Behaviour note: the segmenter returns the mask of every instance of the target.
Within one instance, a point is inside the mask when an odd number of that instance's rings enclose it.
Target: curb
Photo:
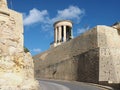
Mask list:
[[[91,83],[87,83],[94,86],[95,86],[106,89],[111,90],[115,90],[111,87],[102,85]]]
[[[37,80],[45,80],[58,81],[67,82],[71,82],[72,84],[72,82],[80,84],[78,83],[84,83],[88,85],[94,86],[105,89],[110,90],[116,90],[109,86],[106,86],[98,84],[91,83],[83,82],[73,81],[61,80],[49,79],[43,79],[37,78]]]
[[[88,85],[94,86],[105,89],[110,90],[115,90],[111,87],[109,86],[99,85],[101,84],[90,83],[84,82],[72,81],[73,82],[80,83],[84,83]]]

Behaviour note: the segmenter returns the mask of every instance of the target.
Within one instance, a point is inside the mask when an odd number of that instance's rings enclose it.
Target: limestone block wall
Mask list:
[[[92,49],[84,53],[80,54],[75,57],[77,61],[77,67],[78,65],[77,70],[77,74],[76,72],[77,76],[77,81],[87,82],[98,83],[99,83],[99,48],[95,48],[97,49]]]
[[[36,63],[35,66],[35,77],[38,78],[42,78],[57,79],[70,80],[74,80],[86,82],[91,82],[98,83],[99,77],[99,56],[98,58],[99,49],[91,49],[91,50],[78,55],[69,57],[69,58],[62,61],[58,62],[54,64],[49,65],[46,67],[41,68],[37,69],[39,68],[36,69]],[[42,65],[40,63],[39,66],[41,65],[42,67],[44,65],[43,62]]]
[[[94,28],[75,38],[61,45],[54,48],[48,50],[44,52],[33,57],[35,66],[35,77],[38,78],[52,78],[57,79],[72,80],[76,80],[80,81],[98,83],[102,82],[113,83],[120,83],[120,50],[119,52],[120,44],[120,37],[119,32],[118,30],[108,26],[103,25],[99,25]]]
[[[22,15],[14,11],[7,9],[5,10],[0,10],[1,11],[0,14],[0,56],[1,62],[0,64],[4,67],[0,68],[1,69],[3,69],[0,71],[5,70],[6,72],[8,71],[12,72],[16,71],[14,72],[21,70],[19,69],[23,67],[23,62],[22,64],[23,60],[23,30],[22,19]],[[15,69],[17,70],[12,70]],[[11,65],[8,65],[9,64]]]
[[[99,25],[95,28],[97,28],[97,36],[98,42],[97,40],[98,44],[98,47],[108,47],[113,48],[111,47],[119,48],[120,46],[120,31],[114,28],[103,25]]]
[[[34,69],[33,60],[31,56],[30,53],[24,53],[23,44],[23,30],[22,15],[19,13],[14,11],[7,8],[3,8],[1,9],[0,10],[0,89],[3,90],[39,90],[39,84],[34,78],[34,72],[33,67]]]
[[[119,33],[120,31],[111,27],[103,26],[102,27],[100,26],[97,27],[98,35],[98,47],[100,47],[100,51],[98,52],[100,52],[99,57],[100,57],[99,62],[99,81],[107,81],[109,83],[120,83],[120,33]]]
[[[25,72],[25,76],[30,79],[34,79],[34,66],[32,57],[30,53],[28,52],[26,53],[24,53],[24,59],[25,67],[24,68]]]
[[[104,48],[100,48],[100,59],[99,63],[100,67],[99,65],[100,68],[99,71],[100,69],[99,74],[99,81],[103,82],[101,81],[107,81],[109,83],[120,83],[120,48],[108,48],[102,47]]]
[[[59,79],[74,80],[78,80],[80,79],[79,76],[81,70],[78,69],[83,67],[79,66],[80,62],[83,63],[83,61],[79,59],[83,57],[80,56],[82,53],[83,55],[87,53],[84,52],[89,52],[89,50],[96,49],[97,47],[97,31],[95,30],[97,28],[95,28],[92,30],[88,31],[82,35],[67,42],[62,44],[63,45],[58,46],[54,48],[52,48],[47,51],[33,57],[34,58],[35,68],[35,76],[38,78],[42,77],[43,78],[54,78]],[[94,72],[94,68],[93,71],[92,69],[90,73],[93,72]],[[87,59],[86,57],[86,61],[87,63]],[[97,59],[96,62],[98,61]],[[78,63],[79,61],[79,65]],[[89,75],[91,74],[87,74]]]

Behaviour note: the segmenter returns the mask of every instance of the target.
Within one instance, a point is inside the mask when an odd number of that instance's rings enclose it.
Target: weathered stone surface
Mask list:
[[[0,8],[6,8],[7,6],[7,1],[5,0],[0,0]]]
[[[23,44],[23,29],[22,16],[21,14],[7,8],[7,6],[6,7],[3,5],[8,5],[6,4],[6,0],[0,0],[0,90],[38,90],[39,88],[39,84],[34,78],[34,74],[33,67],[34,69],[33,62],[31,55],[28,53],[24,53]]]
[[[57,79],[72,80],[76,80],[80,81],[97,83],[120,84],[120,37],[119,30],[112,27],[107,26],[103,25],[99,25],[94,28],[75,38],[54,48],[50,49],[49,50],[37,55],[32,58],[34,58],[35,68],[35,77],[38,78],[52,78]]]
[[[34,67],[33,60],[30,53],[28,52],[29,53],[24,53],[24,71],[23,69],[24,73],[24,78],[25,82],[23,82],[22,87],[23,88],[27,88],[29,90],[40,90],[39,84],[34,78]]]
[[[26,73],[25,73],[27,78],[34,78],[34,67],[33,60],[30,53],[28,52],[26,53],[24,53],[24,57],[25,67],[24,68]]]

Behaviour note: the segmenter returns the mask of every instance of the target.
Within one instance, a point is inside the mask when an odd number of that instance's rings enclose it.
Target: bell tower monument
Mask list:
[[[69,20],[60,20],[62,21],[58,21],[54,23],[54,42],[51,46],[51,47],[55,47],[63,43],[68,41],[73,38],[72,31],[72,27],[73,23]]]

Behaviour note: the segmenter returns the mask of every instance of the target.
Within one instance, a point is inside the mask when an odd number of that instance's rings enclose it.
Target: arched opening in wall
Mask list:
[[[68,42],[71,38],[71,27],[67,26],[66,29],[66,36]]]

